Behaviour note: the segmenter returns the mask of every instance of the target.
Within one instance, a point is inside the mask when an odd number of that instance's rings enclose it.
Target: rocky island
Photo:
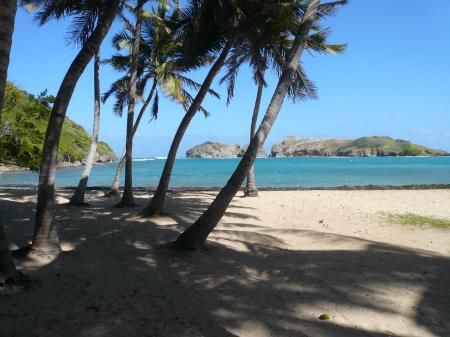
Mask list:
[[[227,144],[217,143],[208,141],[189,149],[186,153],[186,158],[229,158],[242,157],[249,144],[245,145],[241,148],[239,144]],[[268,156],[264,153],[264,149],[260,149],[258,157],[266,157]]]
[[[271,152],[271,157],[298,157],[311,156],[315,157],[330,156],[344,156],[349,157],[372,156],[446,156],[450,155],[447,151],[432,149],[424,146],[411,143],[408,141],[381,136],[363,137],[355,140],[339,139],[319,139],[290,136],[280,142],[273,145]]]
[[[336,139],[330,138],[322,139],[295,137],[297,136],[289,136],[280,142],[273,145],[271,150],[270,157],[327,157],[331,156],[354,157],[381,156],[448,156],[450,155],[447,151],[433,149],[420,145],[414,144],[408,141],[382,136],[363,137],[355,140],[347,139]],[[248,145],[245,145],[241,148],[239,144],[222,144],[209,141],[189,149],[186,153],[187,158],[229,158],[242,157]],[[268,157],[261,148],[257,157]]]

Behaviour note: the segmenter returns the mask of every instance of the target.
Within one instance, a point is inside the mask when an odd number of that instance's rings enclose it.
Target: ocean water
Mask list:
[[[282,188],[297,187],[317,187],[356,186],[373,184],[378,185],[437,184],[450,184],[450,157],[374,157],[340,158],[260,158],[255,161],[255,170],[258,187],[278,187]],[[171,182],[171,187],[220,187],[224,185],[239,162],[238,158],[230,159],[177,159],[175,165]],[[164,159],[136,159],[133,163],[133,183],[135,187],[156,187],[165,161]],[[11,173],[0,173],[0,186],[37,185],[38,174],[30,172],[15,172]],[[96,165],[89,180],[89,186],[109,186],[114,176],[116,163]],[[56,181],[57,186],[73,186],[77,184],[81,174],[82,167],[58,169]]]

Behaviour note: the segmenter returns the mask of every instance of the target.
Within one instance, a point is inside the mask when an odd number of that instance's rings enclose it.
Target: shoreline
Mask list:
[[[24,167],[12,164],[1,164],[0,162],[0,173],[7,173],[28,172],[33,172],[33,171],[26,167]],[[80,161],[75,161],[77,162],[59,162],[57,166],[57,169],[61,169],[78,167],[82,167],[86,164]],[[112,163],[116,162],[114,161],[109,161],[101,162],[103,161],[99,161],[94,163],[94,165],[102,165]]]
[[[381,190],[379,191],[388,190],[450,190],[450,184],[419,184],[397,185],[372,185],[368,185],[346,186],[348,185],[331,187],[262,187],[257,189],[260,191],[364,191]],[[173,187],[168,189],[169,192],[188,192],[211,191],[219,191],[222,187]],[[1,186],[0,184],[0,189],[32,189],[37,190],[37,185],[7,185]],[[156,191],[156,187],[142,187],[139,186],[133,187],[133,191],[140,192],[152,192]],[[109,190],[111,186],[91,186],[86,189],[88,190],[95,191]],[[77,186],[56,186],[54,190],[73,190],[77,188]],[[122,190],[123,186],[119,188]]]

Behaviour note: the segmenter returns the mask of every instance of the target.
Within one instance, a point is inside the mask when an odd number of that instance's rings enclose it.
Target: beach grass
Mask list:
[[[442,218],[424,216],[411,213],[397,214],[389,213],[384,215],[391,224],[397,224],[409,226],[427,227],[440,228],[450,228],[450,219],[440,219]]]

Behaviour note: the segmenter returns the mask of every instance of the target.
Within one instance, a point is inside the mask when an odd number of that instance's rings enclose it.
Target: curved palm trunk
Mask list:
[[[133,59],[130,72],[130,82],[128,104],[127,124],[126,141],[125,166],[125,182],[123,195],[121,201],[114,207],[119,207],[136,206],[134,199],[132,188],[132,160],[133,138],[133,133],[134,117],[136,97],[136,91],[137,75],[139,59],[139,52],[142,21],[142,5],[136,9],[138,13],[137,15],[132,53],[132,59]]]
[[[250,143],[254,136],[256,128],[256,123],[258,118],[263,90],[264,84],[262,80],[258,80],[258,85],[257,94],[253,111],[250,132]],[[253,163],[248,172],[246,186],[244,190],[244,195],[248,197],[258,197],[258,190],[256,184],[255,176],[254,171],[254,166]],[[261,76],[263,79],[264,75],[264,71],[262,71]]]
[[[117,166],[115,174],[110,190],[105,195],[105,197],[110,197],[115,196],[119,194],[120,182],[123,166],[125,159],[126,150],[125,148],[117,163]]]
[[[9,64],[10,53],[12,42],[12,37],[17,7],[17,0],[0,0],[0,121],[1,119],[1,111],[3,106],[4,94],[6,85],[7,77],[7,71]]]
[[[57,159],[57,154],[61,132],[68,106],[77,82],[108,32],[120,6],[122,0],[110,0],[104,11],[101,15],[95,29],[80,51],[75,58],[68,70],[62,82],[55,100],[49,120],[44,143],[40,170],[38,190],[38,200],[36,210],[35,226],[31,249],[44,252],[52,255],[60,251],[59,239],[57,234],[55,220],[55,210],[54,187]]]
[[[73,206],[85,206],[87,205],[84,200],[88,181],[95,159],[97,151],[99,130],[100,124],[100,91],[99,68],[100,60],[99,51],[95,54],[94,69],[94,114],[93,129],[92,138],[89,151],[79,184],[70,200],[69,204]]]
[[[264,143],[276,119],[281,108],[288,90],[292,82],[292,78],[298,66],[301,55],[304,49],[307,38],[312,25],[316,18],[320,0],[310,0],[300,27],[299,31],[296,35],[292,48],[289,55],[288,62],[282,73],[270,103],[263,119],[245,154],[234,172],[227,183],[222,189],[208,208],[193,225],[180,235],[176,241],[176,245],[181,248],[196,249],[202,246],[210,234],[223,216],[230,203],[240,188],[246,176],[256,157],[258,150]]]
[[[142,213],[143,216],[149,216],[163,213],[164,204],[177,152],[182,139],[192,119],[200,108],[201,105],[214,79],[219,72],[225,62],[227,56],[233,45],[234,40],[229,40],[223,49],[221,53],[209,71],[200,89],[191,105],[184,116],[178,128],[171,145],[159,183],[154,195],[149,203]]]
[[[126,153],[126,148],[118,160],[118,162],[115,175],[112,184],[111,188],[109,192],[105,194],[105,198],[106,197],[114,196],[119,194],[119,188],[121,175]],[[150,103],[156,88],[157,80],[155,79],[151,90],[138,115],[133,127],[133,137],[134,137],[144,113],[149,104]]]

